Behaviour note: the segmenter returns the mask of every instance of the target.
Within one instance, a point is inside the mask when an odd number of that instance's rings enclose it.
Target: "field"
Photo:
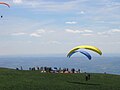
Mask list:
[[[40,71],[19,71],[11,69],[0,68],[0,90],[120,90],[120,75],[104,74],[99,74],[91,73],[91,79],[89,81],[85,81],[85,75],[84,73],[78,74],[64,74],[46,73],[40,73]]]

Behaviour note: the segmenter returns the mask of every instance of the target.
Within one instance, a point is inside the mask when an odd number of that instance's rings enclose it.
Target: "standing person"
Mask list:
[[[60,66],[59,71],[60,74],[62,70]]]
[[[37,70],[39,70],[39,67],[37,65]]]
[[[22,65],[21,68],[20,66],[21,70],[23,70]]]
[[[88,80],[90,80],[91,75],[89,73],[88,76]]]
[[[30,66],[29,69],[30,70],[32,70]]]
[[[78,73],[80,73],[80,69],[78,69]]]
[[[19,68],[16,68],[16,70],[19,70]]]
[[[85,80],[88,81],[88,75],[85,71]]]
[[[72,73],[75,73],[75,69],[73,68],[71,69]]]

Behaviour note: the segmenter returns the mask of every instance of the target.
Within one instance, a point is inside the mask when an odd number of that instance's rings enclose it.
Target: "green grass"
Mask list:
[[[85,81],[85,75],[83,74],[62,74],[44,73],[40,73],[40,71],[19,71],[10,69],[0,68],[0,90],[120,90],[120,75],[102,74],[91,74],[91,80],[87,81]]]

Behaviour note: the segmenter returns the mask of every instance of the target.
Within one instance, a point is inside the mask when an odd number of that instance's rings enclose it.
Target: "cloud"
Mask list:
[[[56,31],[50,30],[39,29],[34,32],[30,34],[30,36],[35,37],[40,37],[44,34],[53,33]]]
[[[43,29],[39,29],[37,30],[36,30],[32,32],[17,32],[10,34],[13,36],[20,36],[24,35],[34,37],[40,37],[44,34],[48,34],[56,32],[53,30],[47,30]]]
[[[85,14],[85,11],[80,11],[78,12],[76,13],[78,14]]]
[[[84,11],[80,11],[80,14],[85,14],[85,12]]]
[[[120,33],[120,29],[113,29],[109,32]]]
[[[74,34],[78,33],[82,33],[83,31],[78,30],[66,29],[65,31],[69,33],[76,33]]]
[[[28,33],[21,32],[17,32],[19,33],[12,33],[11,35],[15,36],[19,36],[27,34]]]
[[[74,34],[81,33],[92,33],[94,31],[90,30],[86,30],[88,29],[82,30],[78,30],[66,29],[65,31],[69,33],[76,33]]]
[[[33,37],[41,37],[41,35],[37,33],[31,33],[30,36]]]
[[[97,32],[98,35],[108,35],[108,33],[106,32]]]
[[[73,21],[69,21],[64,23],[68,24],[77,24],[77,22]]]
[[[20,0],[13,0],[13,3],[18,4],[22,3],[24,1]]]
[[[101,32],[96,33],[99,35],[109,35],[116,34],[120,33],[120,29],[112,29],[107,31]]]
[[[93,34],[82,34],[80,35],[87,36],[93,36]]]
[[[41,37],[42,35],[43,34],[47,32],[43,29],[39,29],[29,35],[32,37]]]
[[[45,33],[47,32],[43,29],[40,29],[35,32],[39,34]]]
[[[86,30],[88,29],[82,31],[85,32],[89,32],[90,33],[94,31],[90,30]]]

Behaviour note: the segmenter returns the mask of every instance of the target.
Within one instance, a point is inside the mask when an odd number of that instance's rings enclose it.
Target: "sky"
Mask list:
[[[97,47],[105,54],[109,53],[114,54],[120,54],[120,0],[0,0],[1,2],[5,2],[9,4],[10,8],[4,5],[0,5],[0,13],[3,17],[4,18],[0,18],[0,55],[33,55],[37,54],[39,55],[46,54],[44,55],[51,54],[62,54],[66,55],[73,47],[80,45],[92,45]]]

